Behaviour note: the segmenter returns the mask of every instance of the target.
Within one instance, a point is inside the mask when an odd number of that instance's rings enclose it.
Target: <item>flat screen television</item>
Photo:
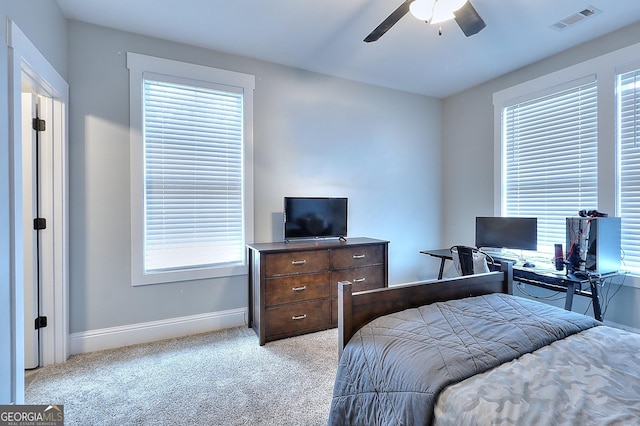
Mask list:
[[[343,238],[347,236],[347,211],[348,199],[344,197],[284,197],[284,237],[285,241],[293,239],[330,238]]]
[[[476,217],[475,239],[476,247],[501,248],[537,251],[537,218],[509,217]]]

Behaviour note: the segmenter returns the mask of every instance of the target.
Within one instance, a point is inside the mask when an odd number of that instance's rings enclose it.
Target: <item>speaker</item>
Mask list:
[[[568,262],[568,268],[573,271],[588,271],[602,274],[620,270],[621,262],[621,221],[619,217],[572,217],[566,219],[566,258]]]
[[[560,271],[564,270],[564,266],[565,266],[564,260],[563,249],[562,244],[554,244],[555,264],[555,269],[559,271]]]

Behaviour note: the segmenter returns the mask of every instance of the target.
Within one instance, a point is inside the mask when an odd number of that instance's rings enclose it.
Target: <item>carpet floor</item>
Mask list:
[[[26,404],[64,404],[65,425],[326,425],[337,366],[337,330],[333,329],[267,343],[261,347],[254,332],[245,326],[226,330],[128,347],[73,356],[66,363],[40,368],[26,390]]]

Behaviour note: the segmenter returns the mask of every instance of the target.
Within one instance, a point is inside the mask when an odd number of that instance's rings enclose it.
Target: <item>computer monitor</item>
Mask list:
[[[501,248],[537,251],[537,218],[509,217],[476,217],[476,229],[475,241],[476,247]]]

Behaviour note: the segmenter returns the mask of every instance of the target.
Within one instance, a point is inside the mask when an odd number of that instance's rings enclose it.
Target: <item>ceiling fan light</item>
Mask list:
[[[424,21],[428,21],[431,19],[432,15],[434,0],[414,0],[410,5],[410,11],[413,16],[420,20]]]
[[[435,4],[433,8],[433,17],[429,22],[432,24],[437,24],[454,18],[453,12],[461,8],[468,0],[436,0]]]

